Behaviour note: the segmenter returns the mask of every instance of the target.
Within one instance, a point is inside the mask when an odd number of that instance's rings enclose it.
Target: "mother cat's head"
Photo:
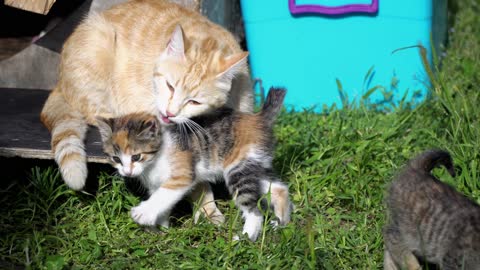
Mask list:
[[[248,73],[246,60],[249,52],[230,53],[231,49],[219,42],[220,37],[213,38],[207,37],[194,41],[184,40],[182,28],[177,25],[166,48],[157,61],[154,72],[154,90],[156,97],[156,104],[162,124],[177,123],[182,123],[193,117],[205,114],[227,104],[233,78],[240,73]]]

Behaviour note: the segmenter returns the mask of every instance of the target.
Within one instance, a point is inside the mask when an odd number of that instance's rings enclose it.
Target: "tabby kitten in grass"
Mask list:
[[[134,113],[119,117],[110,119],[98,118],[98,125],[103,141],[103,150],[110,157],[110,162],[117,170],[120,175],[139,179],[150,195],[158,188],[158,184],[148,178],[147,173],[155,163],[155,161],[162,146],[162,136],[159,119],[151,114],[143,113]],[[201,200],[200,211],[195,212],[195,223],[202,212],[206,217],[215,224],[223,223],[224,217],[216,206],[213,196],[208,184],[197,186],[191,193],[192,200],[197,201]],[[155,222],[165,227],[169,227],[169,213],[166,213],[164,218]]]
[[[87,172],[84,139],[89,125],[97,125],[97,117],[112,118],[131,113],[145,111],[158,117],[164,123],[169,123],[171,117],[190,118],[227,106],[245,112],[253,112],[252,89],[246,60],[248,53],[243,51],[232,35],[226,30],[211,22],[200,14],[165,0],[133,0],[118,5],[99,14],[91,14],[79,25],[65,43],[62,49],[58,83],[49,96],[41,113],[41,120],[52,134],[51,146],[63,179],[70,188],[77,190],[84,188]]]
[[[455,175],[452,159],[448,152],[440,150],[430,150],[423,153],[408,163],[392,183],[388,190],[387,205],[389,213],[389,221],[384,231],[385,248],[384,269],[422,269],[417,258],[422,258],[425,262],[437,264],[441,269],[464,269],[469,270],[480,269],[480,206],[450,186],[437,179],[430,172],[436,166],[443,165],[451,175]]]
[[[273,123],[283,104],[285,89],[271,89],[262,110],[255,114],[237,112],[225,107],[197,117],[174,124],[164,126],[161,141],[154,139],[155,150],[157,145],[156,140],[161,146],[158,152],[150,148],[145,149],[146,156],[138,157],[150,160],[150,165],[145,167],[140,176],[152,192],[150,198],[131,210],[131,215],[136,222],[142,225],[162,224],[167,219],[171,209],[188,192],[199,183],[220,181],[224,179],[228,189],[242,213],[245,220],[243,231],[251,240],[255,240],[261,231],[265,210],[272,209],[278,223],[283,225],[289,222],[292,205],[289,199],[288,189],[273,172],[272,163],[274,146]],[[119,130],[114,124],[120,120],[108,120],[99,126],[103,137],[106,143],[105,150],[117,164],[117,168],[122,169],[124,152],[132,145],[132,138],[125,135],[125,131]],[[140,123],[133,117],[126,116],[125,121],[132,121],[132,127]],[[155,125],[147,124],[147,131],[152,130]],[[150,139],[158,135],[148,135]],[[144,131],[139,133],[143,137]]]

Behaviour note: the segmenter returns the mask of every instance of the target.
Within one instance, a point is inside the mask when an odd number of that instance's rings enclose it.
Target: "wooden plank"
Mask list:
[[[50,145],[50,134],[40,121],[40,113],[49,91],[42,90],[2,88],[0,90],[0,156],[9,157],[17,157],[41,159],[53,159],[53,154]],[[102,163],[109,163],[102,150],[102,144],[98,130],[94,127],[90,127],[87,135],[86,144],[86,149],[89,162]]]
[[[6,5],[20,9],[36,13],[46,15],[49,11],[56,0],[38,0],[34,1],[28,0],[5,0],[4,3]]]

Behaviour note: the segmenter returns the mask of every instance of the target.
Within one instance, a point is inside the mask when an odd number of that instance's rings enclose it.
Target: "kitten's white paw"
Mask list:
[[[194,215],[194,224],[197,224],[199,220],[201,215],[201,211],[199,210],[197,210]]]
[[[270,221],[270,225],[274,227],[275,228],[279,227],[279,221],[276,219]]]
[[[209,218],[211,222],[215,225],[220,225],[224,223],[225,222],[225,218],[223,214],[222,214],[220,210],[216,209],[216,210]]]
[[[142,202],[139,206],[133,207],[131,210],[131,216],[135,222],[141,225],[154,226],[157,222],[157,213],[154,209],[144,202]]]
[[[262,229],[263,217],[260,213],[251,211],[244,211],[243,214],[244,219],[245,217],[245,221],[243,229],[243,234],[247,234],[249,239],[252,241],[256,241],[256,240]]]
[[[156,224],[157,224],[165,228],[169,228],[169,217],[168,215],[166,216],[161,216],[157,218]]]

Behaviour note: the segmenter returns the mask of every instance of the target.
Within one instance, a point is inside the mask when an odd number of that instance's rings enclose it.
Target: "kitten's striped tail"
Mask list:
[[[283,101],[286,94],[286,90],[283,88],[276,88],[272,87],[270,89],[264,104],[261,111],[260,110],[260,114],[264,120],[264,122],[268,125],[266,126],[271,126],[273,124],[277,117],[283,105]]]
[[[409,165],[413,168],[428,173],[434,168],[443,165],[448,171],[450,175],[455,176],[455,172],[452,159],[450,155],[447,151],[435,149],[431,149],[433,150],[428,150],[417,156],[417,157],[410,161]]]
[[[71,188],[75,190],[81,190],[85,185],[87,174],[87,167],[84,141],[86,132],[88,127],[87,123],[83,117],[79,112],[74,111],[64,98],[58,89],[54,89],[49,96],[41,112],[41,121],[49,130],[52,136],[51,145],[55,160],[59,167],[62,176],[66,184]]]

